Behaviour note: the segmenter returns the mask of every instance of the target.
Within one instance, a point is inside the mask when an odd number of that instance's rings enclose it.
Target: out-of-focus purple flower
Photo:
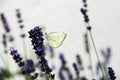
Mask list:
[[[7,35],[5,34],[3,34],[3,41],[2,42],[5,50],[4,51],[6,54],[7,52]]]
[[[59,72],[59,76],[60,80],[65,80],[65,76],[63,74],[61,69]]]
[[[81,60],[80,55],[76,55],[77,63],[80,65],[82,65],[82,61]]]
[[[2,12],[0,15],[1,16],[1,20],[3,24],[4,28],[6,31],[6,32],[10,32],[10,28],[5,16]]]
[[[100,70],[99,63],[97,63],[96,68],[96,73],[99,74],[99,68]]]
[[[19,26],[22,31],[22,34],[20,36],[21,38],[25,38],[26,36],[23,32],[24,25],[23,24],[22,25],[23,21],[21,18],[21,14],[19,9],[16,9],[16,16],[18,19]]]
[[[35,68],[34,63],[32,59],[28,59],[26,62],[25,67],[24,65],[21,69],[22,74],[26,74],[25,75],[27,74],[34,73],[34,75],[31,75],[31,79],[34,80],[38,77],[39,74],[37,73],[35,73]]]
[[[114,70],[113,71],[112,67],[108,67],[108,73],[111,80],[115,80],[116,78]]]
[[[17,9],[16,12],[16,16],[18,19],[18,23],[20,23],[20,25],[23,21],[21,18],[21,14],[19,9]],[[22,28],[21,27],[21,29],[22,29]]]
[[[22,24],[19,26],[22,30],[24,27],[24,25]]]
[[[84,4],[85,2],[86,4],[86,0],[82,0]]]
[[[72,74],[71,73],[69,69],[66,65],[66,60],[64,59],[64,55],[61,53],[59,56],[59,57],[61,61],[61,66],[59,70],[59,78],[62,80],[66,80],[65,77],[65,75],[67,75],[68,80],[73,80]],[[64,74],[62,73],[65,72],[66,74]]]
[[[3,41],[2,42],[5,50],[4,51],[6,54],[7,52],[7,38],[6,34],[3,34]]]
[[[81,8],[81,13],[82,13],[84,17],[84,21],[87,22],[89,22],[89,18],[87,14],[87,9],[83,8]]]
[[[35,68],[34,63],[32,59],[29,59],[27,60],[25,65],[21,67],[21,70],[22,74],[27,74],[34,73],[35,72]]]
[[[21,18],[21,16],[20,9],[16,9],[16,16],[17,18]]]
[[[81,13],[84,15],[86,15],[87,11],[86,9],[82,8],[81,9]]]
[[[82,60],[79,54],[76,55],[76,60],[78,65],[80,68],[80,70],[83,70],[84,68],[82,64]]]
[[[24,20],[20,19],[19,18],[18,23],[22,23],[23,21]]]
[[[61,59],[62,66],[65,66],[66,64],[66,62],[62,53],[59,55],[60,61]]]
[[[80,9],[81,13],[83,14],[84,20],[85,23],[89,23],[90,20],[88,15],[87,12],[88,12],[87,7],[87,0],[83,0],[83,8]],[[92,27],[88,28],[91,29],[91,28]]]
[[[21,33],[21,38],[25,38],[26,35],[23,33],[22,35]]]
[[[110,61],[111,55],[111,49],[109,48],[107,48],[105,52],[105,50],[101,50],[101,52],[104,58],[106,63],[108,63]]]
[[[81,77],[81,80],[89,80],[85,77]]]
[[[73,80],[73,77],[71,73],[69,73],[68,78],[69,80]]]
[[[35,73],[32,77],[33,80],[34,80],[40,75],[37,73]]]
[[[89,47],[88,36],[87,34],[84,35],[85,41],[85,49],[87,53],[90,53]]]
[[[59,76],[60,80],[66,80],[65,76],[67,76],[67,80],[73,80],[73,77],[68,67],[64,66],[61,66],[60,70],[59,68]],[[65,71],[66,74],[64,74]]]
[[[49,47],[50,57],[53,58],[55,56],[53,47],[49,46],[47,47]]]
[[[6,35],[7,34],[3,34],[3,44],[6,49],[7,46]]]
[[[79,76],[80,72],[80,71],[77,64],[75,63],[73,63],[73,67],[76,73],[76,80],[80,80],[80,74]]]
[[[79,75],[80,71],[79,73],[78,65],[75,63],[73,63],[73,67],[76,73],[76,75]]]
[[[20,12],[19,13],[18,10],[16,14],[17,18],[21,18],[21,16]]]
[[[8,37],[10,42],[14,41],[14,37],[12,35],[8,35],[10,36]]]

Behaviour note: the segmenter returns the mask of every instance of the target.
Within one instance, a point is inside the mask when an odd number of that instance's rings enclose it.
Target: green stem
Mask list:
[[[78,73],[77,78],[79,80],[80,80],[80,75]]]
[[[47,80],[54,80],[51,76],[50,74],[46,74]]]
[[[27,59],[27,53],[26,48],[25,39],[23,39],[23,46],[25,58],[25,62]]]
[[[86,39],[86,52],[87,52],[89,57],[90,67],[92,78],[93,80],[94,78],[94,73],[93,69],[92,60],[90,49],[88,37],[88,33],[86,33],[85,39],[86,37],[85,41]],[[86,32],[87,32],[87,31],[86,30]]]
[[[30,75],[28,75],[30,74],[26,75],[26,80],[32,80]]]
[[[90,66],[92,77],[93,80],[94,78],[94,74],[92,62],[91,55],[89,51],[88,55],[89,54]]]
[[[99,64],[102,74],[104,80],[105,80],[104,71],[102,68],[102,67],[98,53],[94,42],[91,30],[88,30],[88,31],[90,35],[93,46],[98,60]]]
[[[23,48],[25,57],[25,61],[26,61],[28,57],[27,54],[26,45],[25,41],[25,37],[22,37],[23,41],[22,39],[23,44]],[[22,28],[21,32],[24,33],[23,29]]]

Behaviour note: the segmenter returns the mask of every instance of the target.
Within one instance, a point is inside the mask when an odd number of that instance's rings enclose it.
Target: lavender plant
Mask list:
[[[46,78],[48,80],[54,80],[54,78],[55,74],[52,74],[52,69],[49,67],[47,59],[45,57],[46,53],[45,52],[44,40],[45,38],[41,28],[38,26],[35,27],[35,28],[29,31],[29,37],[31,40],[33,47],[34,51],[35,49],[35,54],[37,55],[38,59],[38,65],[39,65],[38,67]],[[76,55],[76,61],[78,62],[73,63],[73,67],[75,71],[76,74],[75,75],[72,74],[70,69],[66,65],[67,62],[64,57],[63,54],[60,54],[61,66],[60,70],[59,71],[59,76],[60,80],[89,80],[86,77],[82,76],[80,76],[80,71],[85,69],[84,68],[82,65],[82,61],[80,57],[80,55]],[[24,61],[22,56],[17,52],[18,51],[13,49],[15,48],[10,48],[11,54],[13,57],[13,58],[20,68],[21,74],[23,74],[26,78],[26,80],[34,80],[38,78],[39,75],[40,77],[40,73],[36,72],[35,71],[36,68],[34,63],[33,59],[28,59]],[[108,71],[108,76],[109,76],[108,80],[111,79],[111,80],[115,80],[116,78],[114,71],[109,66]],[[106,55],[103,50],[102,52],[103,56],[104,54],[106,65],[109,59],[110,54],[110,50],[108,47]],[[101,80],[105,79],[102,76]],[[2,75],[1,79],[3,77]],[[99,64],[98,66],[100,67]],[[65,74],[63,73],[66,72]],[[10,74],[12,75],[11,72]],[[5,73],[4,75],[6,75]],[[66,77],[65,75],[66,73]],[[93,80],[95,80],[94,78]],[[76,78],[75,76],[76,75]]]
[[[27,60],[28,56],[27,55],[26,44],[25,40],[26,34],[25,35],[24,30],[23,19],[21,18],[22,16],[20,10],[21,9],[16,9],[16,16],[18,20],[17,22],[19,25],[20,31],[21,29],[21,33],[20,37],[22,38],[23,48],[25,56],[25,60]]]
[[[85,69],[82,61],[83,61],[81,56],[79,55],[81,54],[77,54],[75,58],[76,58],[76,60],[75,62],[74,60],[72,65],[75,72],[75,74],[74,75],[69,66],[67,66],[67,61],[65,58],[64,54],[62,52],[59,56],[60,62],[61,60],[61,65],[59,69],[58,75],[52,73],[53,69],[49,66],[48,61],[48,60],[46,57],[46,51],[45,51],[48,47],[51,54],[51,56],[50,57],[54,59],[55,58],[54,53],[53,47],[56,48],[62,45],[63,42],[66,37],[66,33],[62,32],[57,32],[47,33],[42,31],[42,27],[36,26],[35,27],[35,28],[28,31],[29,37],[31,40],[32,45],[34,50],[37,57],[37,63],[33,58],[29,59],[28,59],[26,51],[25,35],[23,30],[24,26],[23,23],[23,19],[21,19],[21,14],[19,9],[17,9],[16,12],[16,16],[18,20],[19,21],[17,21],[21,30],[21,37],[23,40],[24,54],[27,56],[23,56],[20,54],[18,52],[15,48],[11,47],[10,50],[10,54],[13,58],[13,59],[18,66],[19,67],[19,71],[15,73],[10,72],[10,71],[7,67],[8,67],[5,63],[6,67],[6,68],[4,68],[0,67],[0,80],[4,80],[12,78],[12,80],[14,79],[14,76],[18,75],[22,75],[24,76],[26,80],[41,80],[40,78],[44,77],[44,80],[55,80],[55,76],[58,76],[60,80],[88,80],[90,79],[85,76],[81,75],[81,71],[84,71]],[[88,15],[88,11],[87,6],[88,8],[87,0],[82,0],[83,4],[83,8],[81,8],[81,12],[84,18],[84,22],[86,26],[86,32],[84,37],[85,39],[85,49],[86,53],[88,53],[90,64],[89,68],[91,71],[92,80],[98,80],[94,77],[97,75],[98,75],[99,80],[115,80],[116,78],[114,70],[110,67],[107,68],[108,65],[110,61],[111,55],[111,50],[112,49],[108,48],[105,50],[101,50],[101,54],[102,54],[104,59],[103,62],[101,61],[94,41],[92,32],[92,28],[90,25],[90,20]],[[3,13],[1,13],[1,20],[3,24],[4,28],[6,32],[7,33],[3,34],[3,45],[6,50],[7,44],[7,38],[6,34],[10,33],[10,29],[7,21]],[[96,68],[97,70],[96,74],[95,76],[94,69],[92,63],[91,51],[90,46],[91,46],[89,40],[90,40],[91,40],[98,60]],[[9,36],[9,41],[14,41],[14,40],[13,36]],[[47,47],[43,44],[45,43],[45,39],[47,39],[48,43]],[[102,73],[102,77],[101,75],[99,76],[100,73]],[[3,61],[5,64],[4,60]],[[88,38],[90,37],[90,39]],[[25,57],[25,61],[24,59]],[[2,57],[1,58],[2,60]]]
[[[102,80],[106,80],[107,78],[106,78],[107,76],[106,76],[107,74],[105,74],[105,69],[102,68],[106,68],[106,66],[102,65],[101,61],[100,60],[97,49],[96,48],[95,42],[94,42],[93,35],[92,35],[92,32],[91,29],[93,28],[90,26],[89,22],[90,20],[89,20],[89,17],[87,13],[88,11],[87,7],[88,5],[87,5],[87,0],[83,0],[83,8],[81,8],[81,12],[83,15],[84,16],[84,21],[86,25],[87,32],[88,32],[87,35],[90,35],[91,40],[98,60],[98,64],[100,68],[102,73],[102,78],[101,78]],[[86,46],[87,47],[86,50],[89,52],[89,49],[88,49],[90,47]],[[86,40],[86,43],[88,45],[88,41]],[[109,55],[108,55],[108,59],[109,59]],[[92,61],[90,60],[90,61]],[[109,53],[108,53],[109,54]]]

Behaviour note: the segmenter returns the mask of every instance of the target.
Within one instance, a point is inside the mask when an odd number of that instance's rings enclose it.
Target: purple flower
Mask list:
[[[61,66],[60,70],[59,68],[59,76],[60,80],[66,80],[65,76],[67,75],[67,80],[73,80],[73,77],[68,67],[64,66]],[[66,74],[64,74],[65,71]]]
[[[50,53],[50,57],[53,58],[55,56],[53,47],[52,47],[48,45],[48,49]]]
[[[17,18],[21,18],[21,14],[19,10],[16,10],[16,14]]]
[[[81,8],[81,13],[83,14],[84,20],[85,22],[89,22],[89,18],[87,14],[87,9]]]
[[[34,80],[40,75],[37,73],[35,73],[32,77],[33,80]]]
[[[10,42],[14,41],[14,37],[11,35],[9,35],[8,39],[9,37],[9,41],[12,41]]]
[[[114,70],[113,71],[112,67],[108,67],[108,73],[111,80],[115,80],[116,78]]]
[[[59,55],[60,61],[61,59],[62,66],[65,66],[66,64],[66,62],[62,53]]]
[[[82,0],[84,4],[85,2],[86,4],[86,0]]]
[[[87,7],[87,1],[85,0],[83,0],[83,8],[80,9],[81,13],[82,13],[84,18],[84,22],[87,23],[89,22],[89,17],[87,13],[88,12]],[[90,29],[91,29],[91,28],[90,27]]]
[[[81,9],[81,13],[84,15],[86,15],[87,11],[86,9],[82,8]]]
[[[18,50],[14,50],[11,46],[10,51],[12,52],[10,53],[13,57],[13,58],[18,65],[21,69],[20,69],[22,74],[24,75],[28,74],[26,75],[30,75],[30,77],[33,79],[31,80],[35,80],[38,76],[38,74],[39,73],[34,73],[35,71],[35,68],[34,63],[32,59],[28,59],[25,64],[24,60],[23,62],[22,59],[22,57],[20,55],[17,51]],[[33,73],[35,74],[33,75],[32,75],[29,73]]]
[[[32,59],[28,59],[26,62],[26,64],[21,68],[21,72],[24,74],[28,74],[33,73],[35,72],[35,68],[34,63]]]
[[[45,58],[45,49],[43,44],[44,38],[43,39],[43,34],[40,27],[38,26],[36,26],[36,27],[28,32],[29,34],[29,38],[31,38],[32,46],[33,44],[33,49],[34,49],[36,54],[39,58],[39,64],[42,72],[45,72],[46,76],[47,74],[47,79],[54,79],[54,74],[51,74],[52,70],[49,66],[47,60]]]
[[[101,50],[101,52],[104,58],[106,63],[110,61],[111,55],[111,50],[112,49],[108,48],[105,50]]]
[[[27,73],[31,73],[36,71],[35,70],[34,63],[32,59],[28,59],[26,65],[26,69]]]
[[[89,80],[85,77],[81,77],[81,80]]]
[[[11,52],[10,54],[12,55],[14,60],[15,60],[15,62],[19,64],[22,60],[22,58],[18,52],[16,51],[18,50],[14,50],[12,47],[10,48]]]
[[[3,24],[6,31],[6,32],[10,32],[10,29],[7,21],[6,18],[2,12],[0,15],[1,16],[1,20]]]
[[[32,45],[34,46],[33,49],[34,49],[36,54],[39,56],[43,56],[44,54],[44,50],[43,39],[44,41],[42,30],[41,32],[41,27],[40,29],[37,25],[36,27],[28,32],[29,34],[29,38],[31,38]]]
[[[88,40],[88,36],[86,32],[84,36],[85,40],[85,49],[87,53],[90,53],[89,44]]]
[[[76,73],[76,75],[80,75],[78,74],[80,73],[78,67],[76,63],[73,63],[73,67]]]
[[[41,71],[45,71],[44,72],[46,71],[47,73],[51,73],[52,70],[49,66],[47,60],[43,57],[41,57],[41,61],[39,61],[41,69]]]
[[[21,67],[25,65],[25,62],[21,61],[23,62],[21,62],[18,64],[20,68]]]
[[[59,56],[59,57],[61,61],[61,66],[59,72],[59,78],[62,80],[67,80],[65,78],[65,74],[62,74],[65,72],[67,76],[68,80],[73,80],[72,74],[71,73],[69,69],[66,65],[66,60],[64,59],[64,55],[61,53]]]
[[[6,51],[7,45],[7,38],[6,34],[3,34],[3,41],[2,42],[5,49],[5,53],[7,53],[7,49]]]
[[[60,80],[65,80],[65,76],[63,74],[61,70],[59,72],[59,76]]]
[[[23,21],[21,18],[21,14],[19,9],[16,9],[16,16],[18,19],[19,26],[22,30],[24,27],[24,26],[23,23],[22,25]],[[22,36],[22,35],[21,34],[21,36]]]
[[[21,67],[21,70],[22,74],[27,74],[34,73],[35,72],[35,68],[34,63],[32,59],[29,59],[27,60],[25,65]]]
[[[81,70],[83,70],[84,69],[82,63],[82,61],[80,55],[77,54],[76,57],[77,63]]]

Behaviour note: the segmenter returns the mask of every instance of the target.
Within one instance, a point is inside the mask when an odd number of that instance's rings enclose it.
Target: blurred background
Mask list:
[[[82,56],[83,60],[85,66],[88,66],[89,62],[85,53],[84,46],[84,35],[86,31],[85,24],[84,26],[83,16],[80,11],[80,9],[83,5],[82,0],[32,0],[0,0],[0,13],[4,13],[6,17],[9,24],[11,30],[10,34],[11,34],[15,37],[15,41],[14,45],[17,50],[22,54],[23,52],[22,44],[22,40],[20,38],[21,31],[17,22],[16,13],[16,9],[19,9],[21,13],[23,21],[24,27],[24,31],[23,31],[26,35],[27,36],[25,40],[26,44],[26,49],[27,53],[31,55],[31,50],[32,48],[30,40],[28,37],[28,31],[38,25],[42,25],[46,26],[47,32],[58,32],[62,31],[66,33],[67,33],[67,37],[63,43],[63,45],[58,48],[55,48],[55,59],[51,60],[50,64],[55,63],[56,68],[53,72],[53,73],[57,73],[57,68],[59,68],[60,64],[59,57],[59,53],[64,53],[64,54],[69,66],[72,68],[72,64],[75,60],[75,56],[76,54],[80,54]],[[118,0],[88,0],[88,12],[90,19],[90,24],[92,27],[92,31],[98,52],[102,49],[107,49],[105,48],[110,47],[112,51],[112,55],[109,66],[112,66],[115,71],[118,80],[120,79],[120,72],[119,74],[120,68],[120,18],[120,1]],[[6,56],[2,56],[6,61],[8,64],[11,71],[15,71],[18,67],[17,66],[12,59],[10,55],[9,54],[7,59]],[[4,49],[2,45],[2,34],[5,33],[2,22],[0,20],[0,55],[4,53]],[[95,51],[92,51],[92,62],[96,62],[96,56],[94,52]],[[90,76],[89,74],[86,70],[86,74],[89,78]],[[4,66],[0,60],[0,66]],[[57,76],[56,75],[55,80],[57,80]],[[16,78],[16,80],[19,80],[19,78]],[[12,45],[9,45],[8,47],[8,48]],[[93,65],[96,64],[96,63],[93,63]],[[93,50],[92,47],[90,48]]]

